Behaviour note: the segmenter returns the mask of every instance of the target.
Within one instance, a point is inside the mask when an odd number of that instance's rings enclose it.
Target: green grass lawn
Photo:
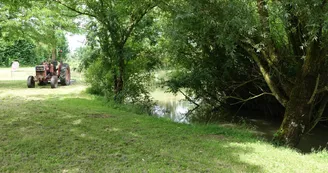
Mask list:
[[[48,87],[38,87],[34,89],[27,89],[25,81],[0,81],[0,172],[284,172],[310,173],[317,172],[328,172],[328,153],[324,151],[305,155],[287,148],[278,148],[257,139],[247,130],[241,127],[228,127],[213,125],[209,126],[180,124],[146,115],[140,115],[116,109],[114,105],[109,105],[98,98],[84,93],[85,86],[79,83],[55,89]]]

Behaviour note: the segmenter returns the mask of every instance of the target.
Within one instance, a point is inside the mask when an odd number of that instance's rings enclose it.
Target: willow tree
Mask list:
[[[226,98],[235,99],[239,102],[247,101],[265,95],[270,95],[285,107],[284,119],[279,131],[275,134],[275,139],[282,143],[291,146],[297,145],[303,135],[308,132],[320,121],[328,100],[327,89],[327,43],[328,39],[327,24],[328,7],[325,0],[294,0],[290,1],[268,0],[254,0],[250,1],[236,0],[226,1],[222,0],[214,1],[207,1],[185,0],[177,7],[171,4],[174,8],[171,12],[173,18],[174,28],[181,32],[174,33],[184,34],[181,39],[176,36],[173,42],[182,46],[179,51],[183,53],[179,56],[188,62],[194,58],[197,63],[206,63],[206,61],[198,61],[197,57],[212,57],[213,65],[223,57],[229,57],[240,64],[237,67],[244,67],[239,63],[243,63],[239,57],[246,57],[256,64],[259,73],[262,77],[263,82],[267,85],[268,91],[254,95],[249,98],[226,97],[223,89],[214,96],[201,99],[214,99],[221,100]],[[213,73],[216,69],[211,70],[191,62],[191,66],[181,60],[188,74],[202,69]],[[207,84],[214,83],[210,77],[198,84],[188,83],[192,85],[200,85],[197,90],[216,87]],[[179,87],[188,87],[188,85],[183,86]]]
[[[260,21],[261,33],[266,37],[260,37],[263,44],[263,49],[258,54],[253,49],[248,51],[258,65],[265,80],[271,90],[273,95],[286,109],[283,122],[277,134],[276,139],[291,146],[297,145],[302,135],[310,131],[321,119],[324,110],[328,101],[328,96],[326,92],[327,79],[327,51],[328,49],[326,45],[328,40],[327,25],[327,20],[328,8],[326,0],[314,0],[310,1],[300,0],[287,2],[283,1],[279,1],[267,2],[263,0],[257,0],[257,9]],[[271,34],[277,25],[274,25],[274,19],[282,21],[285,37],[281,38],[286,42],[285,47],[278,47]],[[299,67],[295,71],[295,75],[289,76],[278,69],[284,63]],[[276,70],[278,74],[276,78],[270,74],[270,69]],[[271,17],[275,14],[275,9],[280,13],[279,17]],[[247,46],[250,48],[255,48],[251,42]]]

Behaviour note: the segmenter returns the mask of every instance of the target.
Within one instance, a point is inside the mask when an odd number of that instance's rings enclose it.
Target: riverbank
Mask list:
[[[60,86],[56,89],[45,86],[28,89],[25,81],[0,81],[0,172],[326,172],[328,164],[328,152],[301,154],[293,150],[279,147],[275,147],[258,139],[249,131],[242,127],[235,126],[229,127],[214,125],[207,126],[176,123],[169,120],[125,111],[129,109],[122,106],[110,105],[100,98],[84,93],[85,85],[78,82],[70,86]]]

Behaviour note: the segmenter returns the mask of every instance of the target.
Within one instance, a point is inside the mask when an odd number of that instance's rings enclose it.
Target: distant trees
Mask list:
[[[0,44],[0,66],[10,66],[12,62],[12,61],[17,60],[22,64],[26,65],[30,65],[35,64],[38,59],[36,56],[35,46],[33,43],[23,40],[18,40],[12,45],[10,45]]]
[[[27,65],[32,65],[31,63],[39,60],[40,59],[48,59],[49,52],[52,53],[52,57],[56,56],[57,52],[56,50],[59,49],[63,50],[61,56],[68,54],[68,45],[64,35],[64,31],[77,32],[77,27],[73,19],[74,19],[71,12],[57,6],[46,1],[4,1],[0,3],[0,46],[3,51],[0,53],[2,57],[0,64],[7,65],[7,59],[17,58],[21,59],[24,66],[24,62],[28,63]],[[30,43],[29,51],[35,54],[20,54],[16,43],[24,43]],[[26,48],[22,45],[20,45],[22,49]],[[17,57],[18,53],[20,57]],[[16,46],[17,49],[13,48]]]
[[[17,60],[24,66],[33,66],[45,60],[47,60],[51,59],[52,55],[51,49],[45,44],[41,43],[37,44],[31,41],[22,39],[18,39],[20,40],[14,40],[10,42],[8,42],[0,41],[0,66],[6,67],[11,65],[12,61]],[[59,34],[56,39],[60,41],[56,44],[58,44],[56,48],[58,56],[57,60],[66,59],[69,52],[69,50],[68,43],[64,35],[59,36]]]

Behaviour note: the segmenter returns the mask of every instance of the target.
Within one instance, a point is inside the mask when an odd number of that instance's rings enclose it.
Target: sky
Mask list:
[[[76,49],[83,46],[86,42],[86,36],[84,35],[71,34],[67,34],[66,37],[68,41],[69,47],[71,53],[74,53]]]

